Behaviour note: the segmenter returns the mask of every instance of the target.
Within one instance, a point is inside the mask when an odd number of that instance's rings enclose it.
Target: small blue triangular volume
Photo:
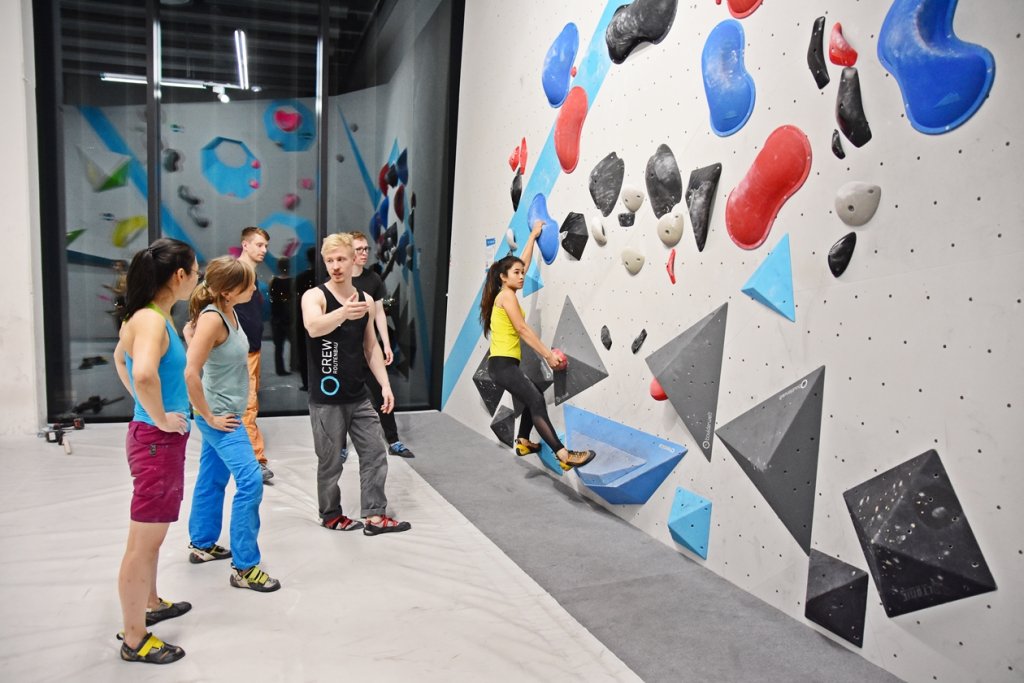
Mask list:
[[[569,447],[575,450],[593,450],[597,454],[592,463],[576,470],[582,482],[592,491],[611,504],[640,505],[645,504],[668,476],[687,451],[686,447],[654,436],[570,405],[565,405],[564,415]],[[602,458],[607,458],[608,462],[602,463]]]
[[[668,520],[668,527],[673,539],[678,543],[702,558],[707,559],[712,502],[690,491],[677,487]]]
[[[541,444],[541,449],[538,454],[542,463],[545,467],[559,476],[563,476],[563,470],[560,465],[558,460],[554,453],[548,445],[542,441]],[[556,434],[560,440],[564,442],[566,436],[560,432]]]
[[[795,312],[789,237],[787,233],[752,275],[742,289],[745,294],[789,319],[795,322]]]
[[[539,268],[535,266],[529,269],[524,278],[524,284],[520,295],[524,298],[540,290],[544,286]]]

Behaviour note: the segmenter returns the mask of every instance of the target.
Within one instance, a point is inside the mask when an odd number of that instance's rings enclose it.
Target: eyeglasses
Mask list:
[[[368,246],[366,247],[356,247],[355,246],[354,251],[358,253],[367,253],[369,252],[369,248]]]

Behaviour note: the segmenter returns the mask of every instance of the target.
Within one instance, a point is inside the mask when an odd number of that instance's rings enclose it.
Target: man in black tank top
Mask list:
[[[388,516],[385,489],[387,470],[387,448],[376,411],[370,401],[364,381],[364,361],[381,387],[384,413],[392,412],[394,401],[382,354],[373,330],[373,298],[355,290],[351,282],[354,253],[351,237],[343,232],[326,237],[321,251],[329,276],[326,282],[303,293],[301,305],[304,325],[309,337],[306,345],[310,416],[318,464],[317,481],[319,511],[323,527],[336,530],[354,530],[362,527],[365,535],[405,531],[412,526]],[[361,507],[362,524],[343,515],[338,483],[346,460],[339,455],[348,433],[360,459]]]

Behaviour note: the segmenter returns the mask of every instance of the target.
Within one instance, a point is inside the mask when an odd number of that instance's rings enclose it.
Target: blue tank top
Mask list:
[[[158,368],[158,374],[161,386],[161,399],[165,412],[176,412],[188,416],[190,407],[184,375],[186,364],[186,352],[183,344],[171,322],[167,320],[166,325],[169,342],[167,350],[161,358]],[[134,379],[132,374],[133,360],[126,351],[125,359],[135,405],[133,420],[156,426],[152,419],[139,401],[134,386]]]

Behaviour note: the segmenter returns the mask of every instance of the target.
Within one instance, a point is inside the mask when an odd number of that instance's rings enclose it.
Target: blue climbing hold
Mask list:
[[[743,286],[742,291],[750,297],[789,319],[795,322],[795,314],[789,237],[787,233]]]
[[[408,160],[408,149],[403,149],[399,156],[398,156],[394,166],[396,170],[398,182],[399,182],[403,185],[407,184],[409,179]]]
[[[538,247],[546,264],[550,265],[557,255],[559,245],[558,234],[559,226],[549,214],[546,204],[546,197],[542,194],[538,193],[533,199],[528,211],[528,225],[531,230],[537,219],[544,222],[543,230],[537,242]]]
[[[755,100],[755,83],[745,68],[743,58],[745,42],[744,32],[740,22],[731,18],[718,24],[709,34],[702,53],[702,69],[704,86],[710,112],[711,126],[716,135],[724,137],[734,134],[744,126],[753,111]]]
[[[547,444],[542,442],[540,451],[538,454],[543,465],[549,470],[561,477],[564,472],[555,454]],[[564,441],[564,433],[556,433],[559,439]]]
[[[673,540],[706,560],[707,558],[710,524],[712,505],[711,501],[681,487],[677,487],[668,519],[667,525]]]
[[[953,20],[958,0],[894,0],[884,21],[879,35],[877,52],[881,64],[893,75],[901,90],[908,119],[916,130],[928,134],[942,134],[960,126],[976,113],[988,95],[994,81],[995,63],[992,53],[982,46],[962,41],[953,33]]]
[[[542,74],[542,84],[547,98],[552,107],[559,107],[564,101],[568,93],[572,76],[571,72],[579,45],[579,33],[575,24],[570,22],[563,29],[551,45],[545,57]]]
[[[667,441],[617,422],[567,404],[563,411],[568,438],[567,446],[575,450],[594,450],[597,456],[591,463],[575,470],[582,482],[592,491],[611,504],[641,505],[646,503],[669,475],[688,450],[685,446]],[[601,464],[607,455],[609,463]]]

